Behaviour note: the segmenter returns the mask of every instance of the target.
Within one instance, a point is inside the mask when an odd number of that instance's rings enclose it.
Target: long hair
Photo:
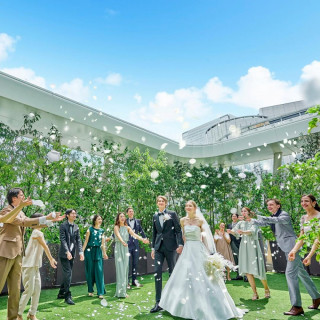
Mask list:
[[[115,222],[115,226],[118,226],[120,229],[120,215],[125,213],[121,212],[119,212],[116,217]],[[127,222],[125,219],[124,224],[126,226],[127,226]]]
[[[316,202],[315,207],[314,205],[315,211],[316,209],[319,213],[320,211],[320,206],[319,206],[315,197],[316,196],[311,195],[313,194],[307,194],[309,195],[303,194],[305,195],[302,195],[301,199],[304,197],[308,197],[312,202]]]
[[[253,218],[255,215],[256,214],[252,211],[251,210],[251,209],[247,207],[242,207],[248,211],[248,214],[249,218]]]

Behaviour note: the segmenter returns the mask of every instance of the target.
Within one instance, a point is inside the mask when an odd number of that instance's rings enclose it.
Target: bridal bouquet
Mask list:
[[[209,255],[204,264],[205,270],[210,279],[217,279],[221,278],[224,279],[225,277],[225,273],[226,267],[230,268],[231,270],[235,270],[237,267],[233,265],[230,261],[225,259],[222,255],[218,253],[214,253],[213,255]]]

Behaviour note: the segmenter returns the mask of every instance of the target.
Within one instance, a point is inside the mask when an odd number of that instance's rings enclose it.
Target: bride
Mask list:
[[[196,213],[197,205],[193,200],[189,200],[184,207],[188,215],[180,220],[185,242],[184,248],[168,281],[163,291],[159,305],[165,310],[176,316],[188,319],[200,320],[204,319],[209,320],[225,320],[235,318],[242,318],[245,312],[237,308],[227,290],[222,278],[211,279],[207,276],[204,265],[209,254],[215,252],[213,237],[208,225],[200,211]],[[201,231],[205,236],[201,240]]]

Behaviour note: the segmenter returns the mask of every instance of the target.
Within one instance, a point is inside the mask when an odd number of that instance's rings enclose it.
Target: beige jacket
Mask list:
[[[35,227],[39,225],[39,218],[30,218],[26,217],[23,211],[20,211],[16,218],[10,223],[4,223],[2,228],[0,226],[0,256],[5,258],[12,259],[19,255],[24,255],[25,250],[24,243],[24,239],[25,227]],[[0,211],[0,216],[3,216],[14,209],[11,205],[9,205]]]

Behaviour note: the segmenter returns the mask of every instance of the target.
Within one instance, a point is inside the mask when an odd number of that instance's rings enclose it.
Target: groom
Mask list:
[[[273,215],[270,217],[257,215],[258,219],[253,221],[256,225],[263,226],[270,225],[272,230],[274,233],[278,244],[282,251],[284,251],[287,259],[287,265],[285,273],[287,281],[292,308],[289,312],[284,312],[285,315],[296,316],[304,314],[299,286],[299,279],[301,280],[313,300],[313,304],[307,308],[312,309],[318,309],[320,302],[320,294],[310,277],[304,268],[298,253],[293,261],[288,260],[288,255],[295,245],[296,241],[296,237],[289,214],[281,209],[281,202],[277,199],[267,199],[267,205],[268,211]]]
[[[162,266],[165,258],[167,261],[169,272],[169,277],[171,274],[175,264],[175,251],[179,254],[182,252],[183,244],[181,228],[177,214],[173,211],[166,209],[167,203],[167,198],[164,196],[157,196],[157,204],[158,210],[153,217],[153,228],[152,251],[151,255],[152,259],[155,259],[155,278],[156,300],[155,306],[149,311],[152,313],[160,311],[162,309],[159,304],[161,298],[162,284]],[[178,247],[177,241],[179,245]]]

